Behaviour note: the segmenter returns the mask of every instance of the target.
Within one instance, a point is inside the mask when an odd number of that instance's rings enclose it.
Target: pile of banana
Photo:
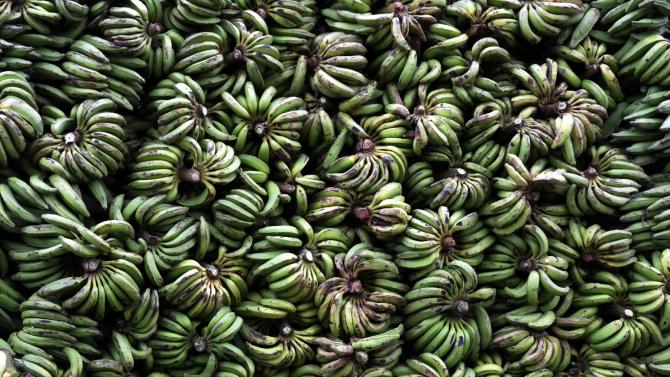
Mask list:
[[[670,1],[661,0],[0,0],[0,377],[670,377]]]

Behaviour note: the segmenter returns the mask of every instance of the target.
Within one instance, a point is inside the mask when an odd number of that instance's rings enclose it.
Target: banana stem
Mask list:
[[[85,273],[90,273],[94,272],[98,270],[101,264],[101,260],[97,258],[89,258],[91,259],[86,259],[81,262],[81,266]]]
[[[195,183],[200,183],[201,179],[201,175],[199,171],[197,169],[193,168],[187,168],[180,170],[179,175],[180,180],[183,181],[190,183],[197,184]]]

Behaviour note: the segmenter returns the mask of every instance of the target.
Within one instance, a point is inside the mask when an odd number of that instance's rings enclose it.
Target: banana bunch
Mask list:
[[[124,309],[122,314],[117,321],[117,328],[130,339],[136,342],[141,342],[149,340],[157,330],[158,326],[158,321],[160,313],[160,304],[158,292],[154,289],[146,288],[142,294],[139,300],[133,303]]]
[[[62,19],[58,5],[59,1],[29,0],[22,2],[16,2],[12,0],[2,0],[0,3],[0,25],[21,20],[41,34],[50,34],[51,28],[59,23]]]
[[[250,358],[245,355],[242,350],[230,343],[226,343],[226,350],[229,354],[224,358],[217,358],[214,353],[206,354],[198,354],[189,358],[190,362],[187,362],[188,368],[181,368],[169,374],[151,374],[152,377],[167,377],[172,375],[177,376],[202,375],[207,376],[211,373],[242,377],[246,376],[257,375],[256,368]]]
[[[666,249],[662,251],[655,251],[650,256],[640,255],[637,256],[637,261],[633,263],[629,287],[629,293],[628,300],[636,312],[643,314],[651,314],[658,313],[658,327],[663,331],[667,330],[670,325],[670,320],[667,316],[670,311],[668,307],[668,299],[665,288],[670,271],[667,266],[670,261],[670,249]]]
[[[260,251],[255,249],[247,256],[255,260],[256,264],[250,272],[248,280],[253,281],[264,280],[268,288],[280,298],[293,303],[299,303],[311,300],[320,284],[334,276],[335,268],[333,257],[337,254],[345,252],[352,246],[352,238],[342,230],[337,228],[325,228],[315,232],[305,219],[295,218],[292,222],[298,226],[281,225],[264,227],[258,230],[258,234],[265,237],[254,245],[266,241],[271,244],[271,249],[277,248],[277,251]],[[285,242],[292,238],[299,241],[300,246],[287,249],[276,242],[283,238]],[[298,237],[305,237],[305,243]],[[256,256],[264,256],[260,260]]]
[[[248,189],[240,188],[233,188],[230,192],[223,197],[212,204],[212,211],[214,219],[213,226],[217,232],[221,233],[221,243],[227,247],[236,249],[248,242],[250,247],[251,237],[247,235],[246,230],[257,225],[262,224],[262,218],[261,214],[265,205],[265,201],[263,197]]]
[[[308,115],[304,122],[302,131],[301,144],[311,150],[327,150],[329,145],[335,141],[337,134],[334,120],[329,111],[333,103],[327,97],[305,93],[304,98]],[[297,93],[289,91],[293,95]]]
[[[412,167],[417,164],[410,166],[406,183],[410,180],[418,180],[419,178],[426,183],[417,187],[418,193],[433,208],[445,206],[453,211],[477,209],[481,207],[489,197],[491,186],[491,171],[475,163],[465,162],[460,166],[450,167],[439,174],[432,173],[436,169],[431,169],[430,165],[426,164],[425,171],[413,174]]]
[[[137,153],[134,164],[130,167],[131,171],[127,188],[135,195],[142,195],[151,196],[165,194],[167,203],[175,202],[180,205],[188,207],[199,207],[214,200],[217,190],[216,186],[225,185],[233,181],[236,177],[240,162],[232,147],[220,142],[209,139],[204,139],[199,142],[189,136],[180,139],[174,146],[155,140],[149,140],[142,145]]]
[[[560,148],[564,160],[570,164],[576,164],[576,158],[586,151],[601,135],[601,129],[608,114],[606,108],[598,104],[586,90],[569,91],[566,82],[557,83],[559,67],[557,62],[548,58],[544,65],[532,64],[526,69],[516,63],[506,65],[508,71],[521,82],[529,92],[523,92],[511,98],[514,109],[519,109],[529,117],[533,117],[541,121],[547,121],[554,130],[554,139],[550,148],[555,149]]]
[[[473,158],[478,159],[494,158],[502,160],[501,156],[505,153],[515,155],[524,163],[535,161],[549,154],[552,145],[555,138],[555,132],[551,125],[531,118],[524,119],[516,118],[505,127],[500,134],[505,140],[509,140],[505,149],[497,154],[489,152],[481,157],[479,157],[482,152],[492,149],[485,144],[473,152]],[[499,165],[494,162],[493,169]]]
[[[286,368],[280,371],[276,371],[276,369],[272,368],[259,368],[256,375],[263,377],[317,377],[321,376],[320,371],[320,366],[316,364],[312,363],[307,364],[293,368]]]
[[[649,345],[660,343],[663,337],[654,317],[636,312],[629,301],[630,287],[624,276],[601,270],[587,276],[586,281],[582,282],[572,303],[577,308],[585,308],[598,306],[600,312],[609,314],[598,327],[589,325],[590,330],[583,341],[597,351],[615,351],[622,357],[626,357]]]
[[[252,360],[245,356],[242,350],[229,343],[227,348],[230,352],[230,356],[223,359],[218,358],[214,353],[201,353],[190,356],[187,364],[178,369],[174,368],[170,369],[171,374],[154,372],[149,376],[156,377],[178,376],[181,377],[196,375],[202,375],[206,376],[214,374],[219,374],[237,376],[244,376],[256,373]]]
[[[464,160],[481,166],[491,172],[496,172],[502,167],[505,161],[507,153],[505,146],[495,142],[494,140],[489,140],[483,144],[473,152],[467,152],[464,156]]]
[[[292,96],[305,96],[306,101],[309,94],[311,97],[311,91],[305,92],[305,84],[306,64],[307,58],[304,54],[293,51],[281,51],[278,60],[283,64],[283,70],[274,72],[264,79],[264,83],[265,87],[274,87],[280,92]],[[234,95],[239,92],[240,87],[235,86],[228,90]]]
[[[426,41],[426,28],[430,25],[436,23],[442,12],[441,8],[433,4],[427,4],[420,1],[409,0],[405,1],[390,3],[371,14],[366,13],[354,15],[355,21],[360,24],[374,28],[374,32],[367,37],[366,43],[376,50],[387,49],[393,47],[403,50],[408,51],[414,46]]]
[[[273,41],[280,50],[302,51],[308,48],[310,40],[314,38],[312,31],[315,26],[316,17],[315,2],[309,1],[247,0],[234,2],[225,12],[235,16],[241,18],[248,27],[273,36]]]
[[[146,50],[143,57],[147,61],[144,73],[149,77],[155,80],[159,80],[164,77],[168,76],[172,72],[175,61],[176,52],[183,42],[184,38],[179,33],[174,30],[170,30],[166,32],[162,33],[163,29],[160,23],[153,23],[154,26],[148,29],[151,40],[151,44],[146,47],[151,48]]]
[[[631,309],[624,309],[619,307],[615,307],[615,318],[590,334],[586,337],[585,342],[593,349],[599,351],[613,351],[618,353],[620,357],[627,357],[640,349],[652,344],[661,342],[663,338],[660,330],[654,321],[653,317],[637,314]]]
[[[32,355],[25,355],[21,358],[18,358],[13,361],[18,370],[30,375],[41,376],[58,376],[61,372],[58,367],[58,365],[51,360],[43,357]],[[75,371],[81,373],[80,369]]]
[[[337,226],[342,224],[348,216],[355,218],[358,222],[362,222],[365,230],[370,232],[379,239],[385,239],[402,233],[410,218],[409,212],[410,206],[404,202],[404,198],[398,190],[399,185],[395,183],[387,183],[375,194],[364,195],[353,193],[347,190],[334,187],[328,187],[315,194],[305,216],[306,220],[325,226]]]
[[[410,131],[406,129],[410,127],[404,116],[391,113],[384,114],[379,116],[364,117],[358,122],[349,114],[340,111],[337,115],[337,124],[345,129],[349,133],[355,135],[360,139],[369,139],[374,143],[384,147],[389,146],[398,148],[404,156],[412,156]],[[394,108],[397,106],[389,105]]]
[[[314,337],[320,333],[321,326],[316,324],[304,329],[295,328],[287,321],[283,321],[278,326],[276,336],[268,335],[261,333],[246,325],[241,326],[240,334],[245,342],[246,350],[249,354],[250,358],[262,366],[282,369],[290,366],[299,367],[314,359],[315,353],[311,346],[314,341]]]
[[[191,321],[187,315],[172,309],[166,309],[161,312],[158,321],[158,329],[148,343],[151,348],[155,364],[160,367],[169,368],[182,367],[189,356],[191,349],[196,352],[201,352],[205,351],[207,344],[203,337],[197,337],[197,328],[199,323]]]
[[[387,114],[375,118],[374,122],[382,124],[376,127],[379,137],[390,138],[403,138],[412,140],[411,151],[405,152],[408,156],[412,154],[424,157],[426,161],[435,161],[453,163],[461,158],[462,154],[458,138],[464,123],[464,116],[461,104],[448,89],[441,89],[429,90],[428,85],[421,84],[416,89],[416,94],[403,98],[412,100],[403,101],[399,93],[393,90],[392,84],[388,86],[386,96],[390,97],[389,102],[385,107]],[[390,125],[399,123],[406,128],[402,134],[400,129],[393,133]]]
[[[84,316],[71,315],[63,308],[61,303],[55,300],[46,299],[34,293],[30,298],[21,304],[21,314],[22,328],[9,336],[8,343],[14,351],[24,356],[33,356],[37,358],[33,360],[28,358],[29,363],[36,363],[41,364],[38,360],[45,359],[52,365],[56,362],[61,365],[69,365],[68,370],[78,376],[83,367],[83,359],[99,354],[99,350],[95,348],[95,338],[100,337],[101,333],[96,322],[89,318]]]
[[[100,37],[87,34],[76,40],[70,47],[59,67],[53,64],[49,67],[49,78],[59,82],[63,92],[70,98],[79,100],[109,98],[120,107],[129,111],[139,108],[142,102],[141,96],[146,80],[135,70],[141,70],[146,66],[146,62],[140,58],[116,57],[126,49]]]
[[[396,182],[392,182],[382,186],[373,196],[367,196],[353,208],[352,213],[374,237],[380,240],[385,241],[391,240],[404,232],[411,218],[410,212],[412,207],[409,204],[405,203],[401,184]]]
[[[193,32],[204,25],[209,26],[217,24],[221,21],[221,17],[224,9],[228,7],[230,1],[224,0],[210,0],[180,1],[173,6],[165,9],[163,15],[166,26],[170,29],[174,29],[180,32]]]
[[[236,69],[235,75],[245,77],[248,81],[252,82],[256,89],[260,90],[266,87],[264,83],[264,76],[268,75],[272,72],[278,72],[283,71],[284,67],[279,60],[280,56],[279,51],[273,45],[273,36],[257,30],[251,32],[247,30],[245,25],[241,23],[234,23],[227,20],[223,19],[220,24],[223,28],[233,39],[230,44],[229,49],[225,56],[224,61],[227,66]]]
[[[553,310],[544,311],[543,308],[539,308],[533,305],[525,305],[504,314],[503,318],[506,324],[510,325],[521,326],[534,331],[541,331],[546,330],[552,326],[557,318],[557,314]]]
[[[534,0],[529,2],[515,0],[492,0],[489,4],[492,6],[509,9],[516,11],[516,15],[521,36],[530,44],[539,44],[543,39],[558,36],[562,27],[569,25],[571,17],[584,12],[584,8],[582,2],[553,0],[541,1]]]
[[[33,30],[15,30],[15,32],[4,31],[3,36],[10,46],[3,46],[3,57],[10,58],[6,60],[2,58],[8,68],[20,60],[31,60],[33,68],[41,62],[50,62],[54,63],[60,61],[64,56],[61,51],[69,46],[74,40],[73,35],[78,35],[82,30],[78,25],[75,29],[68,32],[51,33],[50,35],[45,35]],[[83,6],[73,1],[69,1],[69,3]],[[83,8],[88,8],[84,4]]]
[[[16,324],[10,313],[15,313],[19,311],[21,303],[25,300],[22,294],[18,292],[11,282],[0,278],[0,327],[5,329],[12,330],[16,328]]]
[[[525,163],[535,160],[548,154],[555,136],[554,131],[549,124],[527,117],[522,113],[515,116],[512,101],[507,98],[497,99],[480,104],[473,110],[473,117],[465,123],[464,131],[463,149],[472,153],[471,160],[476,161],[482,160],[489,161],[484,166],[492,165],[490,171],[496,171],[503,161],[505,153],[515,154]],[[492,140],[501,140],[497,143],[491,143]]]
[[[498,351],[492,350],[488,350],[479,354],[476,360],[472,363],[470,363],[472,370],[475,373],[469,376],[481,377],[479,376],[487,377],[485,376],[496,377],[507,377],[506,368],[509,362],[504,361],[502,356]],[[461,364],[459,364],[457,369],[461,370]]]
[[[229,52],[231,42],[229,34],[219,25],[214,25],[209,30],[191,34],[183,38],[175,52],[173,69],[188,77],[192,77],[201,87],[208,89],[214,89],[224,85],[223,77],[220,76],[226,64],[226,56]]]
[[[20,232],[30,234],[31,230],[39,230],[43,228],[48,228],[46,232],[41,232],[41,237],[32,236],[24,237],[20,242],[5,241],[4,246],[8,251],[9,258],[17,264],[17,272],[12,275],[13,280],[32,290],[38,289],[44,285],[64,277],[71,273],[71,258],[67,257],[68,252],[60,243],[58,237],[59,229],[54,226],[42,224],[33,227],[23,227]]]
[[[14,231],[21,226],[42,223],[40,215],[55,210],[43,197],[44,193],[34,189],[30,182],[15,176],[11,176],[3,179],[0,183],[0,226],[8,231]],[[49,202],[64,206],[58,199],[53,200],[53,197],[49,197]],[[76,205],[82,207],[80,198],[77,196]],[[73,186],[66,185],[67,189]],[[48,184],[47,187],[52,188]]]
[[[85,203],[85,198],[88,199],[92,196],[101,206],[105,206],[108,198],[109,190],[101,181],[88,182],[84,187],[71,183],[59,175],[54,174],[46,177],[31,168],[31,174],[26,185],[13,180],[11,185],[16,196],[22,196],[18,192],[25,191],[24,199],[14,202],[6,192],[3,201],[8,204],[3,215],[5,225],[15,229],[13,219],[20,216],[34,223],[41,223],[40,213],[31,212],[34,217],[28,217],[19,207],[24,201],[36,207],[43,207],[35,197],[41,197],[46,204],[48,209],[45,213],[56,214],[78,222],[84,217],[90,217],[90,212]],[[81,189],[87,187],[89,196]]]
[[[337,254],[334,259],[337,275],[321,283],[317,290],[314,300],[319,309],[318,314],[319,320],[325,325],[336,338],[342,335],[362,337],[386,331],[392,324],[392,315],[406,303],[402,295],[409,289],[405,284],[397,282],[399,278],[399,272],[390,255],[368,244],[361,243],[351,247],[347,253]]]
[[[75,105],[70,112],[70,116],[57,119],[50,125],[50,130],[32,143],[29,149],[34,164],[38,166],[47,174],[56,174],[72,182],[86,182],[100,180],[115,172],[120,168],[127,153],[125,142],[125,133],[126,121],[123,115],[117,113],[117,106],[111,99],[90,99]]]
[[[583,3],[583,12],[578,13],[571,16],[557,37],[555,42],[559,45],[565,45],[571,48],[575,48],[588,37],[595,39],[602,42],[618,44],[624,43],[623,40],[611,37],[604,31],[596,29],[599,24],[602,13],[601,9],[603,4],[597,4]]]
[[[249,293],[248,299],[234,308],[235,312],[244,317],[244,324],[240,334],[247,351],[256,362],[260,368],[270,369],[283,365],[285,370],[287,365],[299,366],[314,358],[314,350],[310,347],[313,343],[313,337],[321,333],[321,327],[318,322],[316,306],[310,302],[294,305],[287,301],[280,299],[273,293],[266,289]],[[260,373],[265,374],[274,375],[271,373]]]
[[[638,377],[647,376],[667,376],[668,374],[667,364],[662,361],[657,362],[655,361],[649,361],[636,357],[630,357],[625,360],[624,369],[626,376]]]
[[[612,133],[612,142],[625,147],[625,151],[631,155],[633,162],[645,166],[656,162],[667,154],[670,138],[667,133],[670,122],[668,115],[670,111],[670,92],[659,87],[652,86],[648,88],[643,97],[636,99],[626,106],[622,112],[623,119],[630,127]]]
[[[376,28],[357,23],[355,19],[356,12],[361,12],[370,13],[375,3],[369,0],[337,0],[329,4],[331,7],[325,7],[319,11],[324,17],[324,22],[329,29],[356,34],[369,34],[375,31]]]
[[[125,368],[121,363],[113,359],[109,358],[90,360],[85,369],[86,375],[98,377],[107,376],[121,377],[129,373],[138,372],[131,369],[129,370]]]
[[[451,81],[453,90],[457,98],[464,103],[471,104],[477,102],[492,101],[508,94],[508,86],[500,85],[498,80],[494,80],[485,76],[485,68],[509,62],[511,58],[509,52],[500,46],[496,39],[487,37],[475,41],[471,48],[463,54],[458,50],[442,59],[443,75]]]
[[[358,203],[363,203],[364,195],[360,195],[350,190],[344,189],[337,187],[327,187],[312,196],[305,217],[307,221],[316,223],[320,226],[333,227],[340,225],[346,220],[348,216],[353,215],[354,206]]]
[[[304,82],[309,79],[309,84],[316,95],[322,95],[332,98],[351,98],[363,87],[368,84],[368,78],[360,72],[367,67],[368,61],[365,56],[367,51],[360,38],[354,35],[341,32],[331,32],[317,35],[313,40],[308,55],[302,56],[297,60],[292,86],[305,87]]]
[[[670,69],[667,68],[667,60],[670,55],[668,49],[670,46],[670,40],[664,37],[660,34],[651,34],[640,38],[637,43],[624,45],[616,54],[620,57],[619,61],[621,65],[620,75],[630,75],[632,79],[647,85],[658,85],[666,87],[670,84]]]
[[[114,361],[118,363],[126,374],[134,372],[136,373],[143,367],[139,364],[146,364],[148,359],[150,365],[153,361],[151,360],[152,354],[152,349],[143,342],[136,346],[125,334],[117,330],[112,330],[110,338],[107,345],[106,350],[110,357],[110,361]]]
[[[663,249],[668,233],[665,232],[665,222],[669,211],[667,211],[670,200],[668,196],[670,187],[665,179],[652,176],[653,186],[646,190],[640,191],[632,196],[629,202],[621,208],[622,214],[619,219],[621,222],[629,224],[626,230],[630,231],[633,235],[633,242],[632,247],[640,251],[655,251]]]
[[[257,331],[261,331],[267,333],[276,332],[278,326],[282,322],[300,318],[302,314],[297,309],[310,310],[301,304],[294,304],[286,300],[282,299],[275,293],[268,289],[261,289],[249,292],[245,299],[234,307],[234,312],[244,318],[245,324]]]
[[[35,91],[22,73],[11,71],[0,72],[0,133],[0,167],[4,168],[9,167],[9,159],[18,159],[20,155],[27,147],[29,142],[41,136],[44,131],[44,124],[37,107]]]
[[[210,263],[200,262],[190,259],[183,261],[172,268],[165,277],[166,284],[158,289],[159,296],[169,305],[183,312],[191,318],[207,318],[222,307],[234,305],[241,302],[247,296],[248,288],[245,279],[251,266],[249,262],[244,259],[244,249],[228,254],[225,247],[221,247],[215,260]]]
[[[33,61],[39,59],[39,55],[33,47],[24,45],[17,43],[11,43],[3,38],[0,48],[0,53],[2,53],[2,58],[0,58],[0,67],[7,70],[14,70],[18,71],[29,70],[34,65]],[[57,51],[54,55],[58,54]]]
[[[493,232],[499,235],[508,235],[520,229],[531,220],[537,223],[544,230],[550,231],[558,227],[554,222],[559,221],[546,214],[538,203],[543,196],[563,192],[567,183],[562,171],[545,167],[549,162],[543,158],[538,160],[528,169],[519,157],[513,154],[507,154],[506,162],[504,166],[507,174],[506,178],[495,177],[492,181],[493,188],[497,190],[497,194],[500,199],[490,201],[482,207],[479,213],[487,217],[484,222],[491,227]]]
[[[77,23],[83,21],[88,16],[89,12],[89,6],[85,4],[81,4],[76,0],[56,0],[55,4],[59,14],[67,21]]]
[[[437,58],[438,53],[428,49],[422,54],[425,59],[421,60],[421,51],[416,49],[406,50],[399,48],[395,48],[380,53],[375,59],[371,61],[368,70],[374,72],[377,82],[389,85],[396,85],[401,90],[406,90],[411,89],[419,85],[426,85],[439,79],[442,73],[442,68],[440,62]]]
[[[560,245],[558,241],[552,240],[552,254],[567,260],[578,269],[582,269],[588,266],[598,265],[612,269],[624,268],[636,262],[636,250],[631,247],[633,241],[631,232],[616,229],[606,230],[597,224],[587,226],[574,219],[569,222],[566,234],[566,244]],[[585,276],[589,273],[584,270],[573,276]]]
[[[571,363],[571,345],[565,340],[561,340],[542,330],[538,330],[522,325],[509,324],[494,333],[491,344],[492,348],[499,348],[504,350],[511,363],[505,368],[511,375],[540,376],[550,376],[557,372],[565,369]],[[537,316],[546,316],[546,313],[533,313]],[[548,374],[542,370],[550,370]]]
[[[279,160],[275,162],[278,184],[282,193],[291,196],[291,200],[295,202],[295,210],[296,214],[301,216],[305,214],[309,205],[309,200],[308,196],[316,192],[325,188],[326,183],[320,179],[318,175],[314,174],[302,174],[309,162],[309,157],[304,154],[298,154],[290,166],[286,162]]]
[[[548,254],[549,248],[549,241],[542,229],[536,225],[526,225],[519,234],[511,234],[499,237],[499,242],[495,244],[478,267],[478,279],[481,284],[497,284],[499,294],[513,299],[525,300],[529,305],[537,305],[557,297],[565,296],[569,291],[569,287],[565,286],[569,275],[567,270],[569,265],[568,261],[558,256]]]
[[[409,358],[393,368],[391,373],[395,377],[407,377],[411,376],[432,377],[449,377],[450,375],[449,371],[444,361],[433,353],[425,352],[420,354],[415,358]]]
[[[275,97],[278,91],[273,87],[269,87],[258,97],[256,90],[251,82],[246,82],[244,89],[244,95],[234,96],[226,91],[222,95],[224,108],[234,114],[230,119],[229,128],[236,139],[234,146],[237,153],[253,153],[268,164],[271,156],[286,162],[291,160],[301,146],[299,142],[304,121],[308,114],[303,100],[297,97]]]
[[[378,55],[376,59],[372,60],[369,67],[369,71],[376,72],[375,76],[380,83],[386,83],[388,90],[396,86],[400,90],[408,90],[414,88],[419,85],[427,85],[439,79],[442,73],[442,67],[439,60],[433,56],[437,53],[428,53],[429,49],[423,54],[425,59],[421,59],[422,53],[416,49],[412,49],[408,51],[398,48],[394,49],[385,51]]]
[[[368,84],[360,89],[353,97],[340,101],[337,108],[340,112],[345,113],[351,116],[362,117],[377,115],[384,110],[384,106],[380,100],[384,93],[381,89],[378,88],[378,82],[371,80]]]
[[[570,305],[559,305],[555,311],[555,318],[550,329],[551,333],[561,339],[569,341],[578,341],[582,340],[592,332],[598,329],[603,323],[603,319],[598,316],[599,309],[596,307],[590,307],[576,308],[570,311],[572,302],[570,300],[574,300],[574,290],[564,297],[568,298]]]
[[[229,119],[224,114],[204,105],[206,98],[205,92],[199,84],[190,77],[179,73],[172,73],[165,79],[159,82],[154,90],[149,93],[151,101],[148,106],[157,120],[158,140],[165,143],[173,144],[186,136],[190,136],[197,140],[207,137],[217,141],[230,141],[231,137],[223,122],[218,121],[218,117],[223,116],[225,120]]]
[[[132,263],[122,259],[112,260],[86,259],[81,262],[80,268],[84,274],[83,276],[67,277],[56,280],[46,285],[39,290],[40,294],[46,297],[63,297],[63,308],[75,311],[80,314],[90,313],[94,318],[103,318],[106,312],[107,305],[113,311],[122,311],[124,307],[140,298],[139,286],[143,283],[143,277],[140,270]]]
[[[199,337],[200,342],[193,342],[195,339],[198,322],[192,322],[188,316],[175,310],[168,309],[163,311],[158,319],[158,329],[149,342],[149,345],[153,351],[154,362],[158,366],[166,368],[181,367],[189,356],[189,352],[191,348],[199,352],[203,352],[206,345]]]
[[[275,183],[270,181],[271,168],[267,163],[255,156],[246,154],[239,155],[241,164],[238,170],[238,174],[243,187],[258,195],[264,196],[268,196],[268,189],[274,186]],[[269,204],[274,207],[274,202]]]
[[[597,351],[587,345],[583,345],[577,350],[572,348],[573,357],[573,361],[568,365],[567,370],[558,375],[561,377],[580,375],[586,375],[598,377],[604,376],[619,377],[624,377],[624,365],[620,360],[619,356],[614,352],[603,352]]]
[[[343,129],[335,142],[328,151],[324,163],[327,178],[335,183],[337,187],[362,193],[373,193],[389,182],[398,182],[403,180],[406,173],[408,163],[406,155],[395,143],[397,138],[385,137],[383,133],[383,123],[377,121],[373,118],[369,118],[359,125],[352,117],[345,113],[340,112],[337,116],[338,123]],[[354,153],[330,160],[330,155],[339,156],[349,136],[354,136],[355,148]]]
[[[597,147],[593,146],[589,148],[587,156],[591,160],[589,165],[582,172],[577,168],[557,159],[551,159],[552,164],[563,171],[563,175],[569,183],[569,187],[566,193],[566,204],[571,214],[576,216],[600,214],[615,216],[618,210],[628,203],[632,195],[636,193],[642,185],[649,183],[649,178],[641,167],[630,161],[621,150],[605,145]]]
[[[123,6],[112,6],[107,11],[107,16],[99,21],[98,26],[105,37],[111,42],[120,47],[124,47],[128,52],[134,56],[145,56],[151,52],[152,46],[156,37],[163,29],[160,22],[163,16],[162,7],[162,2],[159,0],[128,0],[122,2]]]
[[[207,324],[202,328],[201,332],[202,340],[207,343],[207,347],[217,358],[226,359],[233,353],[230,342],[235,336],[244,327],[242,318],[238,316],[228,307],[224,306],[215,312]],[[199,345],[199,340],[197,337],[193,339],[193,344],[196,349]],[[246,368],[253,373],[253,366]]]
[[[154,286],[163,286],[162,272],[168,271],[175,265],[188,258],[188,252],[193,249],[200,236],[199,227],[203,225],[194,218],[187,216],[188,208],[164,202],[166,195],[157,195],[152,197],[138,196],[130,200],[126,200],[123,194],[114,198],[109,208],[109,218],[113,220],[127,221],[137,229],[135,238],[127,240],[125,245],[128,250],[137,254],[143,255],[143,260],[145,275]]]
[[[623,275],[607,271],[596,271],[582,278],[579,286],[576,290],[576,294],[572,301],[572,305],[576,308],[587,308],[602,305],[628,305],[627,300],[629,290],[628,283]]]
[[[431,24],[436,23],[441,12],[441,8],[432,4],[428,6],[421,1],[407,1],[390,3],[371,13],[370,4],[363,6],[352,4],[345,5],[341,7],[336,6],[322,10],[322,14],[326,17],[326,23],[334,30],[356,34],[367,35],[366,43],[378,51],[394,47],[404,50],[409,50],[413,47],[409,44],[421,41],[427,41],[424,28]]]
[[[434,270],[425,277],[417,281],[412,288],[405,296],[407,303],[404,309],[405,318],[404,325],[407,329],[405,337],[417,352],[428,352],[443,360],[446,367],[451,367],[486,348],[491,340],[492,328],[485,306],[492,301],[495,295],[495,288],[477,288],[477,273],[468,263],[456,260],[446,264],[438,270]]]
[[[638,377],[642,373],[647,373],[647,375],[668,376],[668,355],[669,353],[667,349],[668,343],[668,339],[666,335],[660,343],[654,344],[644,348],[639,352],[637,356],[627,358],[624,371],[631,376]]]
[[[422,194],[426,191],[427,187],[431,185],[435,182],[434,172],[430,163],[423,161],[418,161],[409,166],[404,180],[402,184],[404,189],[407,202],[414,206],[416,206],[427,200]],[[435,187],[431,196],[435,196],[437,192]],[[482,185],[482,189],[486,189],[487,186]],[[435,186],[439,189],[439,184]],[[448,195],[448,191],[444,194]]]
[[[12,41],[2,38],[0,41],[0,54],[3,54],[0,58],[0,66],[3,70],[26,71],[30,71],[34,64],[34,61],[40,59],[40,54],[37,52],[35,47]],[[56,51],[48,51],[51,53],[43,52],[44,55],[57,59],[62,58],[62,54]],[[8,35],[2,35],[7,39]]]
[[[470,38],[469,34],[454,25],[451,19],[441,19],[436,23],[434,23],[428,26],[426,35],[429,42],[431,42],[429,47],[424,50],[423,57],[426,58],[437,58],[452,54],[457,49],[462,48],[466,45]]]
[[[316,361],[321,364],[320,375],[325,377],[338,376],[372,376],[391,377],[390,371],[399,361],[402,351],[401,347],[403,343],[401,339],[404,329],[401,324],[382,333],[365,337],[350,339],[348,343],[336,338],[317,337],[314,341],[318,346]]]
[[[623,101],[625,97],[616,74],[619,69],[619,64],[612,54],[607,54],[607,45],[593,40],[588,36],[583,42],[574,48],[562,45],[555,47],[555,54],[561,58],[556,60],[561,78],[572,88],[584,88],[601,106],[611,109],[619,102]],[[578,75],[569,63],[583,65],[583,75]]]
[[[519,31],[518,21],[513,10],[494,6],[488,6],[475,0],[459,0],[446,6],[446,13],[457,18],[457,26],[465,30],[467,35],[473,38],[478,38],[489,35],[499,39],[509,46],[515,46],[517,42],[516,38]]]
[[[417,209],[412,212],[412,217],[402,237],[398,240],[396,262],[398,266],[411,272],[410,280],[422,278],[435,270],[447,268],[453,262],[464,262],[474,266],[479,265],[484,258],[484,252],[490,248],[495,242],[495,238],[480,219],[477,213],[466,213],[463,209],[450,213],[449,208],[442,206],[435,211],[426,209]]]
[[[41,224],[27,226],[20,229],[21,241],[8,244],[9,255],[21,265],[19,272],[13,275],[14,279],[29,287],[35,287],[65,278],[68,283],[77,285],[86,282],[86,277],[71,278],[68,276],[80,273],[78,266],[73,268],[72,263],[87,265],[94,273],[100,266],[100,258],[111,258],[111,266],[122,264],[123,268],[119,267],[121,275],[128,281],[128,285],[122,283],[124,288],[134,290],[136,286],[131,277],[142,281],[142,276],[135,274],[135,265],[142,262],[142,256],[123,250],[123,242],[134,235],[133,226],[123,221],[106,220],[88,228],[78,221],[54,214],[43,214]],[[123,274],[126,269],[131,270],[131,276]],[[91,279],[98,279],[92,275]]]
[[[625,0],[617,3],[609,1],[594,4],[601,10],[602,14],[600,22],[603,26],[608,27],[605,34],[611,38],[624,38],[629,37],[629,42],[632,38],[631,35],[642,34],[658,34],[667,24],[667,20],[664,16],[668,15],[668,7],[666,3],[658,1],[654,1],[638,3],[637,1]]]

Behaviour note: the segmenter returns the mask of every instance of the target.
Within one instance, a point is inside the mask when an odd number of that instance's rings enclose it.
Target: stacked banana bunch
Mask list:
[[[0,377],[659,377],[670,373],[670,2],[659,0],[0,0]]]

